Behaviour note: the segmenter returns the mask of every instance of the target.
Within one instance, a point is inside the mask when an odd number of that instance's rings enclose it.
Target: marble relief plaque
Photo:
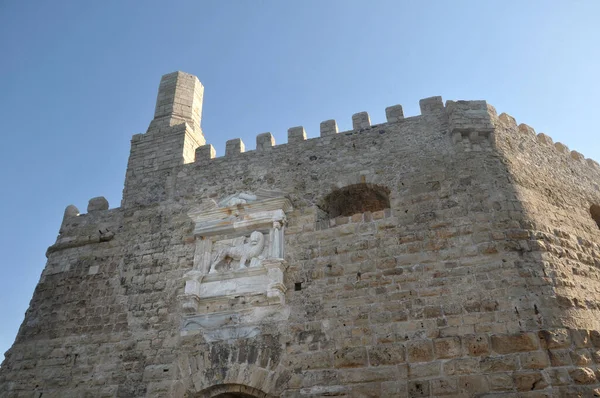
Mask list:
[[[180,298],[182,311],[186,314],[181,333],[202,332],[206,334],[210,331],[211,336],[228,336],[242,333],[241,329],[237,331],[215,332],[221,323],[217,319],[244,319],[241,324],[225,326],[237,328],[243,327],[247,330],[256,330],[247,326],[265,318],[280,317],[285,314],[285,286],[282,280],[286,269],[284,243],[284,230],[286,222],[286,213],[292,208],[289,200],[276,191],[262,191],[255,194],[244,192],[224,198],[218,204],[212,201],[187,213],[194,222],[195,255],[193,269],[184,275],[185,291]],[[243,309],[238,308],[227,318],[228,312],[226,304],[241,297],[246,297],[241,303],[248,303]],[[244,312],[244,316],[239,316],[240,311]]]

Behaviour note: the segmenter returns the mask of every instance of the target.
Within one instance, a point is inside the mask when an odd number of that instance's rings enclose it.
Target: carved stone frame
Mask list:
[[[282,308],[285,304],[285,287],[283,278],[286,268],[284,244],[284,230],[286,222],[286,213],[292,210],[291,202],[282,196],[248,203],[239,203],[231,206],[204,210],[192,210],[188,214],[195,223],[193,232],[195,248],[194,263],[193,269],[184,275],[185,286],[184,293],[180,298],[182,311],[186,314],[183,327],[183,331],[213,329],[233,324],[239,325],[253,323],[257,318],[274,317],[278,318],[285,313]],[[225,238],[233,238],[248,235],[254,231],[262,232],[268,244],[264,250],[264,256],[257,266],[240,268],[221,272],[209,272],[214,257],[213,250],[215,242]],[[228,316],[229,311],[223,309],[232,298],[241,296],[260,297],[263,303],[260,308],[253,308],[252,300],[247,300],[248,304],[245,308],[235,310],[235,316]],[[264,306],[264,301],[271,310]],[[242,334],[253,333],[247,331]]]

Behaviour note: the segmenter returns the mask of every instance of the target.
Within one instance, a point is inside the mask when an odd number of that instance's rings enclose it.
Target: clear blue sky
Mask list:
[[[505,112],[594,159],[600,160],[597,126],[600,60],[600,1],[441,1],[353,1],[349,0],[255,1],[20,1],[0,0],[0,114],[2,141],[0,148],[1,198],[0,215],[5,224],[0,231],[0,353],[11,346],[45,262],[45,249],[55,241],[65,207],[73,203],[84,213],[89,198],[102,195],[116,208],[120,202],[131,135],[145,131],[152,117],[159,76],[179,69],[197,75],[205,86],[203,128],[207,140],[222,156],[225,140],[241,136],[249,150],[254,148],[256,134],[271,131],[279,143],[285,142],[287,128],[303,124],[310,138],[318,135],[319,122],[335,117],[341,130],[351,129],[351,114],[368,110],[374,123],[385,121],[385,106],[401,103],[407,116],[418,115],[418,100],[438,94],[445,99],[486,99],[501,112]]]

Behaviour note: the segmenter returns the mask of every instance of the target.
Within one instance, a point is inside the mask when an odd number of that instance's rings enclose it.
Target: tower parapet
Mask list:
[[[152,173],[158,170],[170,169],[175,166],[194,162],[196,149],[206,143],[201,128],[201,118],[204,88],[196,76],[178,71],[162,76],[157,97],[154,118],[151,122],[146,133],[133,136],[127,170],[122,204],[126,206],[131,196],[129,192],[135,192],[143,184],[148,172]],[[163,198],[158,194],[157,199]]]
[[[149,131],[157,128],[176,125],[184,122],[188,123],[197,134],[202,135],[201,130],[201,122],[203,99],[204,87],[196,76],[178,71],[162,76],[157,97],[154,118],[149,127]]]

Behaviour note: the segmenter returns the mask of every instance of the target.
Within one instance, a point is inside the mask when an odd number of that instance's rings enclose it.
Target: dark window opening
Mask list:
[[[599,228],[600,228],[600,206],[598,205],[592,205],[590,208],[590,214],[592,218],[596,223]]]
[[[374,212],[390,208],[389,194],[389,190],[385,187],[372,184],[362,183],[347,186],[336,190],[327,195],[323,201],[323,205],[320,206],[322,211],[327,214],[327,218],[331,219],[341,216],[350,216],[359,213]]]
[[[302,290],[302,284],[301,282],[297,282],[296,284],[295,282],[294,289],[295,291],[299,291]]]

